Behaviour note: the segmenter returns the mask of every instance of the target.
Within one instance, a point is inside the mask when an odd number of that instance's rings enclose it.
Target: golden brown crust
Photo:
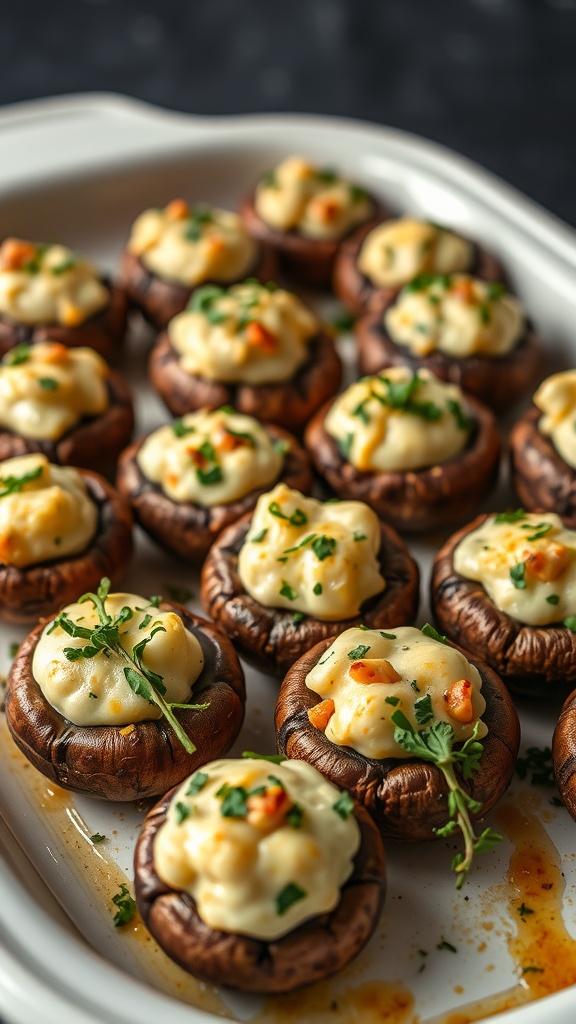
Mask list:
[[[154,868],[153,845],[158,830],[165,820],[167,807],[173,795],[169,792],[147,815],[135,852],[135,885],[138,908],[145,923],[162,948],[185,969],[200,979],[255,993],[279,993],[291,991],[330,976],[340,970],[360,952],[377,925],[385,893],[385,868],[384,853],[378,832],[366,812],[360,807],[355,808],[355,816],[361,831],[361,846],[355,858],[353,875],[343,884],[340,902],[331,913],[315,917],[277,940],[268,941],[216,930],[205,924],[198,915],[195,902],[187,893],[171,889],[161,881]]]
[[[292,278],[309,287],[327,289],[330,285],[335,261],[339,248],[350,233],[342,238],[333,240],[310,239],[293,230],[283,231],[273,228],[264,222],[255,209],[254,200],[255,194],[254,190],[243,198],[239,207],[239,212],[248,233],[259,242],[267,244],[277,253],[281,268],[288,277]],[[368,229],[375,227],[388,211],[381,203],[371,196],[374,212],[367,223]]]
[[[151,382],[173,415],[178,416],[204,407],[215,409],[225,405],[233,405],[237,411],[286,428],[296,433],[302,429],[322,403],[338,391],[342,375],[342,367],[332,339],[324,332],[319,333],[310,343],[308,360],[297,371],[292,379],[284,383],[260,385],[239,384],[235,385],[223,384],[185,371],[166,331],[160,336],[151,353],[149,368]]]
[[[160,486],[147,479],[138,465],[137,456],[145,438],[141,438],[124,451],[119,461],[117,487],[130,503],[135,519],[150,536],[169,550],[186,559],[202,561],[215,539],[223,529],[254,509],[258,499],[271,485],[253,490],[242,498],[228,504],[206,507],[188,502],[175,502],[166,495]],[[263,424],[272,440],[285,442],[288,446],[281,473],[278,480],[303,493],[310,493],[312,482],[312,471],[307,454],[292,435],[275,425]]]
[[[364,225],[342,243],[336,258],[332,280],[333,288],[337,295],[354,314],[360,316],[374,305],[379,307],[384,303],[391,303],[401,288],[393,287],[375,286],[365,274],[358,268],[358,258],[364,240],[371,231],[389,218],[383,218],[376,224]],[[500,263],[493,255],[483,248],[474,244],[473,261],[468,272],[484,280],[493,281],[506,281],[504,271]]]
[[[378,558],[381,573],[386,581],[385,591],[364,603],[361,615],[345,620],[328,622],[305,615],[300,622],[294,622],[294,613],[287,609],[265,607],[246,594],[238,574],[238,553],[250,528],[252,517],[250,513],[222,533],[209,552],[202,571],[201,594],[205,609],[236,643],[247,659],[263,670],[281,677],[306,650],[325,638],[333,638],[344,629],[363,624],[375,629],[413,623],[417,612],[419,596],[419,571],[405,544],[391,527],[380,522],[381,544]]]
[[[125,379],[116,371],[110,370],[107,379],[110,401],[108,408],[100,416],[84,418],[56,441],[44,441],[24,437],[4,428],[0,428],[0,461],[29,453],[43,453],[54,463],[92,469],[108,477],[114,477],[118,456],[130,441],[134,426],[134,416],[131,391]]]
[[[411,370],[427,369],[441,379],[458,385],[465,391],[478,398],[497,412],[506,412],[533,387],[541,371],[543,355],[541,340],[530,326],[511,352],[504,357],[474,356],[458,359],[450,357],[439,351],[435,351],[426,356],[418,357],[411,354],[408,348],[396,344],[387,333],[383,325],[383,317],[387,308],[394,303],[395,295],[390,300],[374,302],[370,311],[358,321],[355,327],[360,373],[365,376],[375,374],[390,366],[408,366]]]
[[[222,283],[207,280],[196,286],[187,286],[161,277],[147,268],[139,257],[125,249],[121,258],[120,279],[130,301],[157,330],[164,330],[172,318],[184,310],[195,290],[206,285]],[[255,277],[263,283],[276,280],[278,273],[277,260],[272,248],[261,244],[254,267],[240,279],[225,283],[227,288],[245,278]]]
[[[305,654],[291,669],[284,680],[277,701],[275,718],[279,750],[292,758],[303,759],[318,769],[325,778],[342,788],[346,788],[371,814],[384,838],[421,841],[435,838],[434,830],[446,824],[448,789],[443,775],[434,764],[414,759],[400,760],[391,758],[378,760],[365,757],[352,748],[337,746],[309,721],[308,711],[322,699],[305,685],[306,677],[330,645],[332,640],[326,639]],[[463,786],[483,807],[476,817],[480,817],[490,809],[506,789],[514,771],[520,736],[518,717],[503,683],[489,667],[463,651],[481,674],[486,707],[482,718],[490,731],[482,741],[484,749],[479,768],[468,782],[460,780]]]
[[[128,503],[107,481],[97,474],[86,470],[79,470],[86,483],[89,496],[98,508],[98,523],[96,533],[86,548],[80,553],[22,568],[0,564],[0,618],[14,623],[36,623],[39,618],[52,615],[61,607],[76,600],[79,593],[96,589],[102,576],[110,577],[114,586],[123,578],[132,556],[132,519]]]
[[[533,406],[518,420],[510,436],[510,448],[513,485],[523,507],[531,511],[537,509],[554,512],[562,516],[570,527],[576,527],[576,473],[557,452],[551,440],[538,430],[538,423],[542,415],[542,411]]]
[[[34,344],[47,341],[58,342],[72,348],[84,346],[94,349],[108,362],[116,362],[119,356],[122,343],[126,332],[128,303],[125,291],[114,283],[104,279],[102,283],[106,286],[110,294],[109,303],[102,309],[97,311],[79,325],[70,328],[59,324],[43,323],[32,325],[19,322],[9,317],[0,315],[0,358],[17,344]]]
[[[21,645],[9,675],[6,694],[6,719],[15,742],[34,767],[63,788],[104,799],[126,801],[155,796],[178,784],[203,763],[226,753],[240,730],[244,715],[245,690],[243,672],[231,643],[211,624],[172,602],[162,602],[160,609],[175,611],[199,641],[205,658],[205,665],[193,691],[192,700],[198,703],[209,702],[209,707],[204,711],[178,709],[174,712],[184,730],[197,746],[196,752],[188,755],[165,718],[136,723],[128,733],[117,726],[76,726],[59,714],[46,700],[32,674],[33,654],[46,623],[42,621]]]
[[[564,705],[554,732],[552,746],[554,773],[557,785],[563,801],[572,817],[576,820],[576,689],[568,697]]]
[[[363,501],[375,510],[378,516],[401,531],[418,531],[429,530],[460,522],[474,512],[480,502],[495,483],[499,468],[500,440],[492,412],[475,399],[465,396],[475,424],[466,448],[448,462],[418,470],[378,472],[360,471],[344,458],[335,439],[325,430],[325,419],[331,404],[327,403],[314,417],[305,432],[305,443],[317,471],[324,478],[339,497]]]
[[[453,558],[455,549],[462,539],[485,522],[489,515],[483,514],[451,536],[436,556],[432,572],[431,593],[432,608],[440,628],[454,641],[484,660],[496,671],[511,690],[533,696],[546,696],[565,693],[576,684],[576,634],[560,624],[542,627],[526,625],[510,617],[496,607],[480,583],[466,579],[455,571]]]

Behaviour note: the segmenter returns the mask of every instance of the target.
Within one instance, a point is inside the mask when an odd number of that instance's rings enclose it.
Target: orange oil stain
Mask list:
[[[268,998],[262,1011],[250,1020],[250,1024],[308,1024],[312,1021],[316,1024],[418,1024],[420,1017],[414,1013],[414,998],[411,992],[401,984],[373,981],[349,987],[335,993],[334,982],[327,981],[289,995]]]

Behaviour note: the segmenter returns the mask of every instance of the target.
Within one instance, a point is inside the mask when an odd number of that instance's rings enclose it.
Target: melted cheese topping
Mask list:
[[[190,502],[207,507],[231,503],[255,490],[272,484],[280,475],[283,464],[282,450],[274,444],[264,427],[251,417],[222,409],[212,412],[204,409],[185,416],[170,426],[163,427],[151,434],[141,447],[137,457],[138,465],[148,479],[160,485],[165,494],[175,502]]]
[[[295,295],[281,289],[261,286],[257,281],[249,281],[226,290],[208,286],[196,292],[188,310],[175,317],[169,324],[168,331],[172,345],[179,355],[182,368],[192,374],[198,374],[206,379],[229,383],[264,384],[288,381],[308,357],[308,342],[319,332],[319,322]]]
[[[100,356],[89,348],[69,348],[57,342],[44,342],[33,346],[18,346],[7,354],[0,365],[0,425],[24,437],[42,440],[56,440],[85,416],[98,416],[110,406],[107,384],[108,368]]]
[[[561,621],[576,614],[576,532],[564,528],[561,518],[555,514],[525,513],[511,513],[516,522],[501,521],[509,514],[491,517],[480,527],[465,536],[454,551],[454,568],[461,576],[479,582],[500,611],[525,624],[543,626]]]
[[[378,554],[380,546],[380,533],[378,520],[374,512],[361,502],[349,501],[321,503],[281,484],[258,500],[248,535],[239,553],[238,564],[239,577],[247,593],[263,606],[283,608],[329,621],[349,618],[358,614],[364,602],[384,589],[385,583],[379,571]]]
[[[70,327],[77,326],[109,303],[110,294],[93,266],[63,245],[41,245],[12,238],[5,240],[0,249],[0,313],[24,324],[52,323]]]
[[[52,620],[45,629],[35,649],[32,666],[33,675],[47,701],[66,719],[79,726],[120,726],[162,717],[159,709],[130,688],[124,673],[127,662],[113,653],[108,657],[101,651],[95,657],[69,660],[64,653],[66,649],[79,649],[89,644],[89,640],[71,636]],[[120,625],[120,644],[129,653],[133,647],[154,632],[154,636],[145,647],[141,659],[144,666],[161,676],[166,687],[165,700],[171,703],[185,703],[190,701],[192,688],[204,665],[204,659],[199,642],[185,627],[179,616],[174,612],[160,611],[144,598],[131,594],[110,594],[105,603],[106,612],[115,618],[123,608],[131,609],[133,615]],[[66,606],[64,613],[80,627],[91,629],[98,625],[99,619],[91,601]]]
[[[576,469],[576,369],[556,374],[548,378],[542,383],[534,396],[533,402],[544,414],[539,421],[538,427],[542,434],[549,437],[558,453],[571,468]]]
[[[165,823],[159,828],[154,845],[154,863],[157,874],[167,885],[192,895],[200,918],[211,928],[267,940],[277,939],[318,914],[330,913],[339,903],[343,884],[353,872],[353,859],[360,845],[360,830],[352,814],[334,809],[343,795],[308,763],[287,760],[278,765],[254,759],[212,761],[183,783],[171,801]]]
[[[377,287],[402,287],[422,272],[447,273],[467,270],[472,263],[474,250],[470,243],[456,234],[440,226],[427,222],[407,217],[395,220],[388,220],[371,231],[365,238],[358,257],[358,268]]]
[[[327,168],[323,170],[315,167],[300,157],[289,157],[261,179],[257,187],[255,197],[255,208],[260,218],[273,228],[282,231],[296,230],[300,234],[311,239],[332,240],[341,238],[357,225],[365,222],[373,215],[373,203],[365,191]]]
[[[88,545],[96,531],[98,523],[98,509],[88,495],[84,479],[77,470],[50,464],[46,456],[39,454],[30,454],[0,462],[0,563],[20,568],[57,558],[61,559],[83,551]]]
[[[163,278],[188,286],[195,286],[209,280],[224,283],[241,279],[251,270],[257,259],[257,246],[244,229],[241,219],[237,214],[205,205],[192,208],[183,200],[174,200],[163,209],[150,209],[143,212],[134,223],[127,249],[138,256],[148,269]]]
[[[447,722],[453,727],[456,742],[461,742],[470,737],[486,706],[481,691],[482,680],[479,673],[459,651],[428,637],[414,627],[400,627],[388,632],[352,628],[339,635],[306,678],[306,685],[320,696],[333,702],[334,709],[325,728],[326,737],[337,745],[351,747],[369,758],[405,758],[412,756],[395,741],[393,715],[396,710],[401,710],[416,730],[435,721]],[[458,700],[459,688],[453,684],[468,682],[465,701]],[[485,736],[488,728],[480,721],[477,737]]]
[[[388,309],[385,315],[385,326],[394,342],[409,349],[415,356],[424,356],[436,350],[455,358],[463,358],[478,354],[502,358],[509,353],[525,331],[525,320],[521,304],[498,283],[487,283],[465,274],[444,275],[424,274],[418,276],[402,290],[395,304]]]
[[[458,386],[444,383],[423,369],[416,374],[406,367],[392,367],[380,376],[367,377],[353,384],[335,400],[325,419],[325,429],[337,442],[347,461],[361,471],[407,471],[446,462],[465,448],[473,425],[466,402]]]

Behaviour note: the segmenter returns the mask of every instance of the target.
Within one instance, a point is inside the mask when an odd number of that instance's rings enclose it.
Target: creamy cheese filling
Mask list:
[[[53,559],[61,559],[84,550],[95,534],[98,523],[98,508],[89,497],[84,479],[77,470],[50,464],[46,456],[39,454],[30,454],[0,462],[0,563],[21,568]]]
[[[482,680],[479,673],[461,653],[412,627],[398,627],[389,632],[352,628],[339,635],[306,677],[306,685],[324,699],[316,714],[311,709],[310,718],[334,744],[351,747],[367,757],[379,759],[388,757],[405,758],[411,756],[394,738],[395,725],[391,716],[399,709],[416,730],[435,722],[447,722],[453,728],[455,743],[470,738],[486,707],[481,691]],[[481,720],[476,734],[480,739],[488,732]]]
[[[353,384],[334,401],[325,419],[325,429],[337,442],[346,460],[361,471],[407,471],[444,463],[462,451],[468,442],[473,424],[465,398],[458,386],[444,383],[424,369],[416,374],[406,367],[392,367],[378,376],[367,377]]]
[[[576,369],[550,376],[541,384],[534,396],[533,402],[543,413],[538,424],[539,431],[550,439],[557,452],[571,468],[576,469]]]
[[[481,584],[498,609],[515,619],[528,625],[541,626],[564,621],[566,625],[576,628],[576,606],[576,532],[565,528],[559,516],[551,513],[527,513],[520,510],[490,517],[484,524],[464,537],[454,551],[454,568],[458,574]]]
[[[406,217],[386,221],[375,228],[367,235],[362,245],[358,258],[358,268],[377,287],[402,287],[423,271],[444,274],[467,270],[473,261],[474,249],[471,243],[448,229],[426,221]]]
[[[277,765],[259,759],[211,761],[182,784],[170,803],[166,821],[158,831],[154,845],[154,868],[161,879],[172,888],[187,892],[194,899],[199,916],[211,928],[267,940],[277,939],[318,914],[330,913],[339,903],[342,886],[353,872],[353,859],[360,845],[360,831],[354,817],[352,800],[323,778],[317,770],[305,762],[287,760]]]
[[[244,229],[240,217],[235,213],[205,205],[190,207],[184,200],[176,199],[162,209],[147,209],[134,221],[127,249],[138,256],[147,268],[159,276],[186,286],[194,286],[209,280],[224,283],[244,278],[255,264],[257,256],[257,246]]]
[[[69,348],[57,342],[43,342],[33,346],[19,345],[7,353],[0,365],[0,425],[24,437],[42,440],[57,440],[85,416],[98,416],[110,406],[107,384],[108,368],[99,355],[88,348]]]
[[[404,287],[397,300],[385,313],[385,327],[394,342],[409,349],[415,356],[424,356],[437,350],[455,358],[464,358],[477,354],[496,357],[506,356],[520,339],[526,328],[523,310],[518,300],[507,292],[502,284],[491,282],[485,282],[465,274],[421,274]]]
[[[161,717],[161,713],[156,706],[132,690],[125,674],[128,663],[118,654],[100,651],[93,657],[68,657],[66,652],[79,650],[90,644],[90,639],[72,636],[57,623],[62,614],[82,629],[93,630],[100,621],[91,601],[67,605],[61,614],[47,625],[35,649],[32,665],[32,673],[47,701],[67,720],[79,726],[121,726]],[[133,594],[118,593],[107,596],[105,610],[114,619],[120,615],[119,643],[130,654],[136,645],[148,639],[141,654],[141,662],[148,669],[160,676],[166,689],[164,700],[171,703],[185,703],[190,701],[192,688],[205,663],[200,643],[186,628],[177,613],[158,610],[157,603]]]
[[[286,159],[260,180],[255,193],[255,208],[260,218],[273,228],[282,231],[294,230],[308,238],[322,240],[332,240],[341,238],[355,226],[365,222],[372,216],[374,208],[371,200],[363,189],[342,177],[332,169],[319,169],[300,157],[291,157]]]
[[[375,512],[359,501],[323,502],[307,497],[281,483],[258,501],[249,531],[238,557],[239,578],[248,594],[264,606],[289,609],[298,615],[307,614],[319,619],[331,621],[353,617],[359,613],[363,603],[384,589],[385,583],[379,568],[380,528]]]
[[[63,245],[43,245],[9,237],[0,247],[0,313],[25,324],[51,323],[71,327],[77,326],[109,303],[110,293],[91,264]]]
[[[137,462],[145,477],[159,485],[167,496],[177,502],[190,502],[206,507],[232,503],[256,489],[270,485],[278,479],[284,462],[284,445],[275,445],[264,427],[251,417],[236,413],[232,410],[222,409],[212,412],[202,409],[155,431],[146,439],[137,456]]]
[[[207,379],[229,383],[264,384],[288,381],[308,358],[309,342],[318,333],[320,325],[316,318],[295,295],[271,285],[263,286],[251,280],[225,290],[207,285],[195,293],[187,310],[174,318],[168,328],[171,344],[180,357],[180,364],[186,372],[199,375]]]

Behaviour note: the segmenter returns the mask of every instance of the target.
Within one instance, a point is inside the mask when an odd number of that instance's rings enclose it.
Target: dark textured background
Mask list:
[[[5,103],[51,94],[89,90],[114,90],[177,109],[207,114],[278,110],[332,113],[360,117],[408,129],[445,143],[490,168],[572,224],[576,224],[576,0],[242,0],[165,0],[161,3],[126,0],[64,0],[54,3],[24,1],[3,5],[0,27],[0,102]]]

